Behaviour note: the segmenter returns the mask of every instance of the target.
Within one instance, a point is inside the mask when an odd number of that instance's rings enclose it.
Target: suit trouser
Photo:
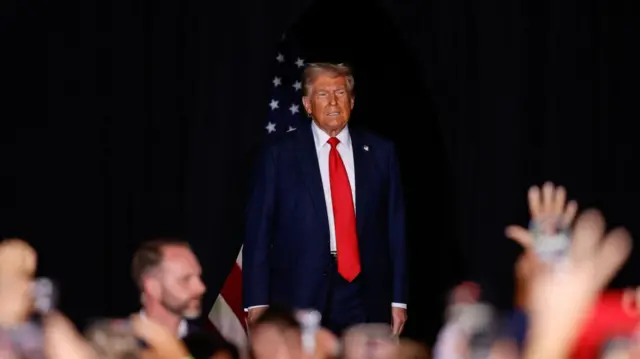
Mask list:
[[[329,329],[337,335],[341,335],[344,330],[353,325],[366,322],[367,320],[364,306],[362,300],[361,285],[361,281],[359,277],[351,282],[346,281],[338,272],[337,263],[335,256],[331,255],[331,267],[327,274],[330,278],[329,288],[326,306],[323,315],[323,326]]]

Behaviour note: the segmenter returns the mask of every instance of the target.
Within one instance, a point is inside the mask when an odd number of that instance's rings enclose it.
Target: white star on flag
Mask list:
[[[306,65],[304,53],[300,52],[298,44],[295,40],[295,34],[287,33],[278,44],[272,59],[271,71],[269,79],[270,83],[269,108],[268,116],[263,125],[271,136],[279,136],[295,130],[303,124],[308,123],[309,119],[300,102],[301,92],[304,85],[302,78],[304,69]]]
[[[270,104],[268,105],[270,106],[272,110],[274,110],[278,108],[279,108],[279,104],[278,101],[274,100],[271,100]]]
[[[267,126],[265,127],[269,134],[275,132],[276,130],[276,124],[274,123],[269,122]]]

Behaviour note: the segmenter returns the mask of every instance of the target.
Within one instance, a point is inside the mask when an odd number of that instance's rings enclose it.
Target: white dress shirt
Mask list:
[[[314,120],[312,123],[312,129],[322,182],[329,226],[330,234],[329,243],[330,251],[335,253],[337,251],[336,240],[335,222],[333,212],[329,170],[329,154],[332,146],[328,143],[330,136],[318,127]],[[347,125],[336,137],[339,141],[337,148],[346,169],[351,189],[354,206],[356,206],[355,200],[356,196],[354,159],[351,138],[349,134],[349,130]],[[407,305],[403,303],[392,303],[392,306],[406,309]],[[265,305],[250,306],[247,310],[258,307],[267,306]]]
[[[336,241],[335,221],[333,210],[330,182],[329,163],[329,157],[331,146],[328,142],[330,136],[319,128],[314,121],[312,124],[312,128],[322,181],[323,187],[330,233],[330,251],[335,253],[337,248]],[[355,207],[355,172],[353,152],[348,127],[345,127],[336,137],[339,141],[337,148],[346,169],[352,193],[353,202]]]

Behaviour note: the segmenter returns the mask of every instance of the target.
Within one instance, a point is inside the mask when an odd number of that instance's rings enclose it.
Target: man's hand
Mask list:
[[[528,202],[531,219],[534,221],[538,221],[542,218],[550,216],[556,216],[560,218],[562,225],[570,227],[576,215],[578,208],[577,202],[573,201],[566,202],[566,191],[564,187],[560,186],[556,187],[550,182],[546,182],[541,189],[536,186],[531,187],[528,193]],[[506,228],[506,236],[523,246],[525,250],[531,249],[532,243],[532,236],[528,229],[515,225],[511,225]]]
[[[249,324],[253,324],[268,308],[268,306],[261,306],[259,307],[255,307],[248,310],[248,320]]]
[[[396,307],[392,307],[392,327],[393,335],[400,335],[404,328],[405,323],[407,319],[407,310],[403,308]]]
[[[542,265],[533,273],[530,302],[531,328],[530,327],[531,350],[525,358],[537,357],[556,358],[566,357],[581,324],[602,290],[625,262],[631,250],[631,237],[625,229],[617,228],[605,235],[606,226],[603,218],[599,212],[591,210],[579,216],[574,230],[570,256],[560,266]],[[545,350],[545,353],[533,352],[537,350]]]
[[[577,202],[571,201],[567,202],[567,197],[565,188],[561,186],[555,186],[550,182],[546,182],[541,189],[536,186],[530,188],[528,194],[528,204],[531,220],[535,221],[539,221],[543,218],[552,216],[560,218],[561,225],[568,227],[572,225],[577,212],[578,207]],[[533,249],[533,238],[528,229],[516,225],[512,225],[507,227],[505,232],[506,236],[519,244],[523,247],[524,252],[517,260],[515,265],[516,283],[516,305],[521,307],[526,305],[529,294],[529,278],[540,264],[540,261]]]
[[[44,318],[44,349],[48,358],[53,359],[94,359],[98,358],[97,354],[78,332],[73,324],[63,315],[57,312],[53,312]]]

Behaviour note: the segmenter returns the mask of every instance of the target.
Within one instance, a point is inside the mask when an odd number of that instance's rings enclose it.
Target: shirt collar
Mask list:
[[[188,332],[188,324],[186,320],[185,319],[181,319],[181,320],[178,327],[177,338],[182,339],[187,336]],[[141,318],[145,318],[146,316],[144,310],[140,310],[139,314]]]
[[[312,120],[312,130],[316,147],[316,150],[318,150],[327,143],[330,137],[328,134],[319,128],[315,121]],[[341,143],[350,148],[351,143],[351,139],[349,133],[348,125],[340,132],[336,136]]]

